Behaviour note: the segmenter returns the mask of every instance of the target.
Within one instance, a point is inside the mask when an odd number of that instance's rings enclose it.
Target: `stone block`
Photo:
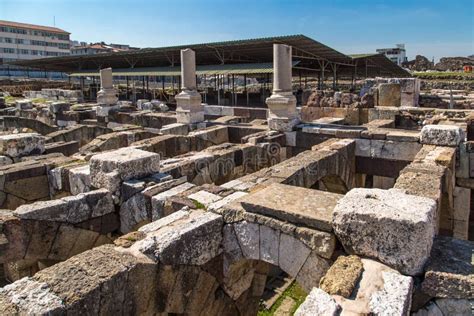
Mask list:
[[[168,215],[165,212],[165,203],[168,198],[186,191],[194,187],[195,185],[191,183],[185,182],[155,195],[151,197],[152,209],[152,221],[156,220]],[[170,181],[175,181],[174,179]]]
[[[352,255],[348,256],[342,256],[338,257],[334,264],[331,266],[325,276],[320,280],[320,288],[329,294],[334,295],[338,295],[347,298],[351,295],[359,280],[363,270],[363,265],[361,259],[357,256]]]
[[[457,146],[464,141],[465,137],[465,133],[460,127],[451,125],[426,125],[421,129],[420,140],[421,144],[426,144],[442,146]]]
[[[295,237],[302,241],[303,243],[322,257],[329,259],[332,257],[335,247],[336,243],[336,239],[333,233],[324,232],[304,227],[296,227],[295,233]]]
[[[244,192],[237,191],[217,201],[212,203],[208,206],[208,210],[214,211],[212,210],[217,210],[234,201],[247,195],[247,194],[248,193]]]
[[[381,83],[378,87],[378,101],[377,105],[384,107],[400,107],[401,103],[401,91],[400,84],[394,83]]]
[[[44,201],[37,202],[20,206],[14,211],[14,215],[22,219],[39,220],[70,223],[76,224],[92,218],[102,216],[115,211],[112,200],[111,194],[106,189],[101,189],[77,195],[54,200]]]
[[[145,197],[145,195],[141,192],[137,193],[120,205],[120,231],[124,234],[129,232],[135,230],[144,224],[148,223],[152,220],[149,215],[151,212],[151,201]]]
[[[444,315],[470,316],[472,316],[474,302],[466,299],[451,299],[439,298],[434,301],[436,305],[440,310],[443,316]]]
[[[0,135],[0,154],[10,156],[8,157],[16,158],[29,155],[39,155],[43,153],[45,149],[45,137],[39,134],[35,133],[18,133],[20,134]]]
[[[383,140],[369,139],[356,139],[356,156],[385,159],[407,161],[412,161],[423,146],[419,142],[403,142]]]
[[[260,236],[259,225],[254,223],[250,223],[246,221],[241,221],[233,225],[238,240],[244,257],[249,259],[260,260]]]
[[[23,279],[8,285],[3,288],[0,288],[0,314],[8,315],[15,310],[14,314],[37,315],[54,315],[65,314],[66,312],[65,306],[60,297],[57,296],[46,283],[37,281],[30,278],[23,278]],[[4,299],[6,304],[2,304],[2,299]],[[8,310],[8,305],[14,309]]]
[[[383,284],[383,288],[380,290],[372,294],[369,304],[372,313],[376,315],[408,315],[410,311],[413,285],[413,279],[410,277],[391,272],[382,272]]]
[[[114,180],[113,183],[114,183],[136,178],[141,178],[156,173],[160,172],[160,158],[159,154],[145,151],[131,147],[128,147],[92,156],[90,160],[90,169],[91,183],[95,188],[110,187],[110,180]],[[112,189],[117,189],[116,185],[112,185]]]
[[[276,230],[260,224],[260,260],[270,263],[274,265],[278,265],[279,259],[278,260],[279,254],[279,247],[280,239],[279,241],[280,231]]]
[[[206,191],[202,190],[195,193],[189,195],[188,198],[194,200],[203,205],[207,208],[210,204],[214,203],[222,199],[220,196]]]
[[[340,314],[340,306],[329,294],[318,288],[313,288],[305,300],[299,307],[296,311],[294,315],[297,316],[336,316]]]
[[[49,105],[49,111],[53,113],[59,113],[63,112],[71,110],[70,109],[70,104],[65,102],[54,102]]]
[[[134,244],[130,249],[134,249],[143,253],[152,259],[165,265],[201,265],[206,263],[220,254],[222,250],[220,247],[222,240],[222,236],[223,220],[221,216],[209,212],[199,211],[193,211],[185,218],[178,220],[171,226],[166,226],[154,232],[151,232],[148,236]]]
[[[435,232],[437,204],[433,199],[408,195],[399,190],[361,189],[352,190],[341,199],[334,210],[333,221],[333,227],[336,235],[343,245],[347,252],[375,258],[388,265],[395,268],[405,274],[414,275],[421,273],[430,252]]]
[[[90,191],[91,184],[90,181],[90,168],[88,164],[76,167],[69,169],[69,185],[71,194],[75,195],[86,192]]]
[[[471,199],[471,191],[472,190],[456,186],[455,185],[453,193],[453,203],[454,209],[453,216],[454,224],[453,231],[454,237],[461,239],[468,239],[468,227],[470,211]]]
[[[247,212],[257,213],[293,223],[325,231],[332,231],[331,223],[333,210],[337,202],[342,196],[338,194],[308,189],[292,186],[275,183],[259,191],[252,193],[241,199],[241,204]]]
[[[472,267],[472,255],[474,252],[474,243],[470,241],[466,241],[448,237],[438,236],[435,240],[428,263],[425,268],[425,277],[422,286],[424,292],[434,297],[444,298],[467,299],[474,299],[474,277]]]
[[[165,125],[160,129],[160,133],[164,134],[181,135],[186,135],[188,134],[188,130],[189,128],[187,124],[175,123],[171,124]]]
[[[300,270],[296,277],[296,281],[308,292],[314,287],[318,287],[320,283],[321,278],[326,274],[330,266],[331,261],[318,256],[316,252],[312,251],[303,265]]]
[[[231,264],[238,261],[243,258],[243,255],[236,235],[234,231],[233,225],[228,224],[224,226],[223,231],[223,235],[222,246],[224,254],[224,275],[227,271],[227,270]]]
[[[154,298],[148,291],[152,293],[156,290],[153,285],[156,281],[156,264],[147,258],[139,258],[127,253],[118,251],[111,246],[101,246],[82,253],[66,261],[54,265],[37,273],[34,277],[35,281],[47,283],[49,287],[62,301],[69,313],[78,315],[89,314],[115,315],[120,314],[144,314],[149,304],[154,304]]]
[[[280,234],[279,253],[279,261],[278,266],[284,271],[291,276],[296,276],[311,252],[311,249],[307,247],[304,243],[292,236],[282,233]]]

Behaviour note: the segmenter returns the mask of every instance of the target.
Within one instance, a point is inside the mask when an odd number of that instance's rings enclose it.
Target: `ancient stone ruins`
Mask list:
[[[474,293],[472,226],[470,222],[474,184],[474,111],[418,107],[419,81],[413,78],[374,78],[365,82],[362,95],[314,90],[306,94],[304,106],[298,108],[292,90],[291,47],[275,43],[273,93],[266,100],[268,109],[205,105],[196,89],[195,54],[190,48],[181,51],[181,93],[177,95],[175,112],[160,100],[118,101],[110,69],[103,69],[97,103],[80,103],[80,94],[63,92],[64,100],[38,105],[28,99],[17,100],[15,106],[6,106],[2,101],[0,147],[0,262],[1,266],[0,315],[256,315],[268,280],[276,273],[285,273],[309,294],[294,315],[471,315]]]

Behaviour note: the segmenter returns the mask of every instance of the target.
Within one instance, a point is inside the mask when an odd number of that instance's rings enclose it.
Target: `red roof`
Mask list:
[[[58,28],[54,27],[43,26],[30,24],[16,22],[0,20],[0,25],[3,26],[16,27],[21,28],[25,28],[35,30],[39,30],[57,33],[72,34],[68,32]]]

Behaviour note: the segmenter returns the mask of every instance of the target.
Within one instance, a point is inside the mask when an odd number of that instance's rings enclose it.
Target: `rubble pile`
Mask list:
[[[442,57],[439,62],[435,65],[434,69],[441,71],[463,71],[463,67],[467,65],[474,65],[474,59],[469,57]]]
[[[425,71],[434,69],[434,63],[430,61],[424,56],[420,55],[416,55],[414,60],[409,61],[402,64],[402,66],[409,69],[413,71]]]

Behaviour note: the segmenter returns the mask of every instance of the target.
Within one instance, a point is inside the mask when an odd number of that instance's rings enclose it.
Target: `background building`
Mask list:
[[[16,66],[12,66],[4,65],[5,62],[16,60],[34,59],[39,58],[66,56],[70,55],[70,33],[61,29],[54,27],[43,26],[0,20],[0,76],[45,76],[44,72],[38,75],[38,71],[31,72],[27,69]]]
[[[91,55],[95,54],[104,53],[118,52],[138,49],[139,48],[130,47],[129,45],[119,44],[107,44],[103,42],[96,43],[92,43],[88,44],[84,42],[72,41],[71,51],[71,55]]]
[[[407,61],[405,46],[405,44],[397,44],[395,48],[387,48],[377,49],[376,52],[384,54],[385,56],[398,65],[401,65],[402,63]]]

